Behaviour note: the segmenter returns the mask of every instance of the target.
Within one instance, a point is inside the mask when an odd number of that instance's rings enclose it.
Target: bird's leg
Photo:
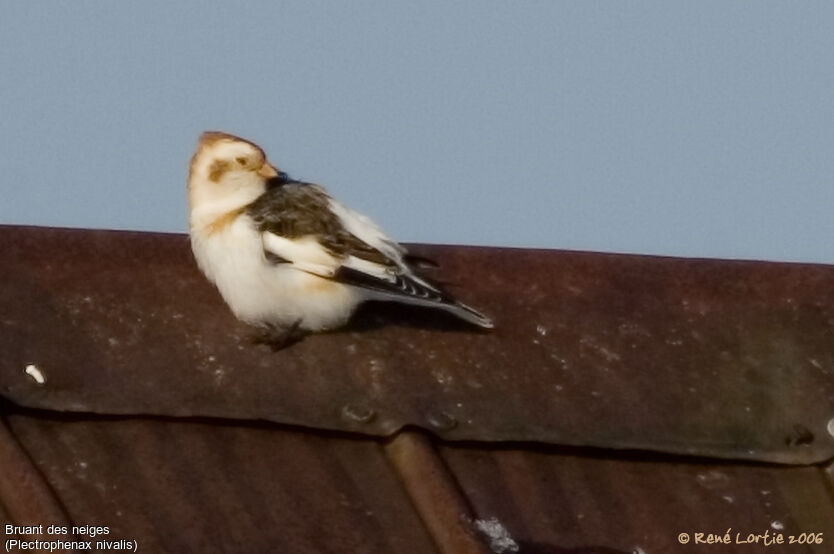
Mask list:
[[[298,342],[306,336],[308,333],[300,328],[302,321],[300,318],[288,327],[284,327],[269,323],[262,325],[254,337],[253,342],[257,344],[266,344],[274,351],[280,350]]]

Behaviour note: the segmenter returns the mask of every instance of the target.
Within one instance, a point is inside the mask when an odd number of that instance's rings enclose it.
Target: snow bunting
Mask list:
[[[318,185],[293,180],[268,162],[262,149],[252,142],[221,132],[206,132],[201,136],[190,164],[187,187],[190,212],[189,223],[192,248],[200,269],[215,285],[237,318],[264,330],[269,342],[279,346],[298,339],[306,332],[334,329],[345,324],[359,304],[368,300],[395,301],[441,309],[480,327],[492,328],[493,324],[486,316],[458,301],[440,287],[417,274],[403,247],[386,236],[370,219],[343,206]]]

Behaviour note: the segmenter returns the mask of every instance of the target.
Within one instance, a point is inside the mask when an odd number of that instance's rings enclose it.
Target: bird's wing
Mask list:
[[[331,251],[320,242],[320,237],[310,235],[294,238],[289,238],[267,231],[262,234],[263,247],[270,259],[276,262],[289,264],[296,269],[325,278],[371,291],[382,297],[401,297],[415,301],[431,303],[455,303],[454,299],[438,287],[413,273],[409,267],[399,262],[381,263],[364,258],[365,250],[355,253],[344,251],[337,254]]]
[[[281,263],[289,263],[296,268],[319,276],[378,291],[423,297],[445,297],[438,287],[417,276],[405,261],[406,249],[391,239],[370,219],[336,202],[320,187],[306,183],[288,182],[271,189],[247,208],[247,213],[252,217],[261,233],[263,246],[268,258]]]
[[[371,248],[381,253],[392,262],[398,265],[403,265],[403,257],[406,253],[406,249],[395,241],[390,238],[369,218],[346,207],[331,198],[329,202],[330,210],[338,219],[345,231]]]
[[[288,182],[271,189],[247,208],[247,213],[252,217],[260,232],[266,257],[276,263],[289,264],[296,269],[367,291],[369,298],[398,300],[410,303],[439,307],[482,327],[491,328],[493,323],[486,316],[459,302],[437,285],[416,274],[408,262],[406,249],[385,235],[381,229],[368,218],[345,207],[334,200],[320,187],[304,183]]]

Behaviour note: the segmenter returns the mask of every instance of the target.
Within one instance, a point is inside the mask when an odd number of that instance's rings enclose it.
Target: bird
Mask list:
[[[200,136],[188,169],[187,186],[190,243],[198,268],[216,287],[235,317],[259,330],[256,338],[277,350],[296,342],[310,333],[333,330],[346,325],[358,306],[367,301],[391,301],[444,310],[475,326],[486,329],[495,327],[490,318],[454,298],[444,287],[418,274],[419,265],[404,247],[387,236],[371,219],[342,205],[318,184],[295,180],[269,162],[263,149],[253,142],[225,132],[207,131]]]

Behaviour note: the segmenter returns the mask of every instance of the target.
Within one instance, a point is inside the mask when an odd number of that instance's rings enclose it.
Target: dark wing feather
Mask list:
[[[394,295],[441,303],[455,303],[455,299],[443,290],[429,286],[405,274],[396,274],[393,281],[388,281],[349,267],[342,266],[338,269],[333,279],[346,284]]]
[[[260,232],[269,232],[288,238],[296,238],[309,235],[316,235],[323,246],[337,256],[352,256],[387,266],[394,266],[394,262],[377,250],[356,237],[346,230],[339,219],[330,209],[330,198],[322,188],[313,184],[295,181],[278,181],[271,184],[267,191],[246,208],[246,212],[255,222]]]

